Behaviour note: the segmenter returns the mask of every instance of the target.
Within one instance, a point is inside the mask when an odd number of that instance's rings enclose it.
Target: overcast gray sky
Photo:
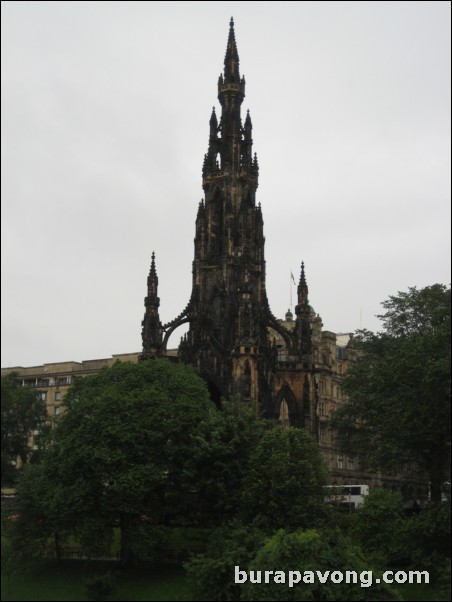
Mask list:
[[[450,282],[450,2],[7,2],[2,5],[2,366],[33,365],[46,362],[91,359],[140,350],[143,303],[152,250],[156,251],[162,322],[169,321],[182,311],[190,297],[195,215],[202,195],[201,166],[207,147],[211,108],[217,106],[217,79],[222,70],[230,16],[234,16],[241,71],[247,82],[244,110],[250,109],[261,174],[257,196],[262,205],[266,238],[267,288],[273,314],[283,317],[290,303],[289,274],[292,269],[298,280],[300,261],[305,260],[311,302],[328,331],[347,332],[362,327],[379,330],[380,302],[408,287]],[[181,333],[178,329],[169,342],[176,347]]]

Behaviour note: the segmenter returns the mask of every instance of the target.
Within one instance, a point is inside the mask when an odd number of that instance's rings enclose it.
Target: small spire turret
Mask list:
[[[253,168],[254,171],[256,175],[259,173],[259,166],[258,162],[257,153],[254,153]]]
[[[244,124],[245,131],[250,131],[251,133],[252,127],[252,123],[249,109],[248,109]]]
[[[158,296],[158,279],[154,252],[152,252],[151,265],[147,281],[148,294],[144,301],[145,307],[145,315],[142,324],[143,353],[140,359],[150,359],[162,355],[162,336],[163,332],[158,309],[160,304],[160,300]]]
[[[303,260],[301,266],[300,278],[297,291],[298,293],[298,305],[308,305],[308,288],[305,275],[305,268]]]
[[[240,83],[239,64],[239,59],[235,37],[233,18],[231,16],[229,33],[226,52],[224,62],[224,83]]]
[[[218,122],[215,110],[215,107],[213,107],[211,117],[209,122],[210,126],[210,137],[212,138],[216,138],[217,136],[218,126]]]

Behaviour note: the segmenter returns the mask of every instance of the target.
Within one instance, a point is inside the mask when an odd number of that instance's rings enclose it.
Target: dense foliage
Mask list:
[[[236,565],[245,566],[249,565],[264,540],[264,533],[258,529],[237,523],[233,523],[217,529],[212,532],[206,552],[202,555],[194,557],[186,565],[188,580],[195,600],[201,600],[229,601],[240,600],[241,590],[240,585],[234,582],[234,569]]]
[[[258,551],[253,561],[246,567],[240,567],[249,573],[247,581],[242,586],[241,600],[257,601],[261,600],[275,601],[304,600],[308,601],[323,600],[336,601],[359,600],[399,600],[398,596],[386,585],[373,582],[369,564],[359,549],[337,530],[330,530],[327,534],[312,529],[301,532],[288,533],[283,530],[276,532]],[[346,583],[345,574],[347,570],[355,570],[357,583]],[[341,571],[345,579],[335,582],[330,577],[336,571]],[[299,576],[294,574],[292,587],[289,581],[289,571],[298,572]],[[268,582],[265,584],[265,571],[271,571]],[[251,571],[253,571],[253,582],[251,582]],[[318,572],[324,576],[320,580]]]
[[[77,526],[78,532],[97,533],[92,546],[101,538],[108,540],[108,533],[116,524],[121,530],[121,556],[124,563],[132,562],[143,536],[143,529],[151,530],[156,525],[169,525],[183,515],[187,521],[196,510],[195,498],[192,494],[192,484],[197,481],[189,461],[200,426],[209,414],[217,411],[210,400],[205,383],[188,367],[162,360],[135,364],[116,364],[91,377],[78,380],[65,398],[65,411],[52,433],[52,441],[43,463],[43,471],[34,484],[39,487],[39,496],[35,488],[21,496],[25,484],[19,491],[19,505],[33,498],[30,506],[40,505],[42,513],[60,529]],[[87,545],[89,537],[82,537]]]
[[[31,432],[38,431],[42,434],[45,429],[47,418],[46,405],[40,393],[33,389],[21,387],[17,379],[17,374],[13,373],[1,378],[1,482],[2,486],[14,484],[17,474],[15,469],[18,458],[22,465],[33,459],[37,454],[30,449],[28,442]]]
[[[451,423],[450,372],[450,288],[437,284],[420,290],[411,287],[407,293],[400,293],[382,304],[386,311],[382,316],[384,331],[378,334],[364,331],[358,339],[359,360],[349,371],[342,384],[350,400],[338,409],[332,417],[332,425],[338,432],[338,443],[345,452],[360,459],[362,466],[371,470],[380,469],[388,473],[408,472],[415,466],[420,475],[425,474],[430,482],[432,501],[440,502],[442,484],[450,478],[450,427]]]
[[[253,452],[250,462],[250,469],[243,497],[245,518],[266,530],[282,528],[291,530],[310,527],[322,516],[323,488],[326,478],[326,473],[318,445],[308,433],[301,429],[278,427],[266,432]]]
[[[350,530],[355,540],[367,554],[381,566],[405,558],[410,555],[407,546],[407,533],[409,521],[403,514],[403,502],[401,492],[390,492],[379,487],[370,491],[369,495],[365,497],[364,502],[357,510]]]

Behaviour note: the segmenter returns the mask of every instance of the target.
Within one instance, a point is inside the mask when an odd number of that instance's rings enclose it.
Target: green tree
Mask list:
[[[263,532],[258,529],[238,523],[231,523],[212,531],[205,554],[195,557],[185,564],[188,579],[192,592],[194,600],[234,601],[240,599],[241,586],[234,581],[234,569],[236,565],[247,567],[263,544],[265,536]]]
[[[32,431],[37,430],[43,431],[48,419],[45,402],[42,400],[42,396],[33,389],[21,387],[18,382],[16,373],[11,373],[1,379],[1,460],[2,486],[14,484],[16,476],[15,465],[19,457],[21,465],[32,459],[33,453],[28,444],[28,440]]]
[[[364,551],[371,554],[379,565],[384,566],[396,560],[407,557],[409,553],[407,544],[408,518],[402,516],[403,501],[401,493],[388,491],[382,488],[374,488],[365,498],[363,504],[359,506],[354,516],[351,531],[355,539]]]
[[[449,591],[450,597],[451,574],[451,504],[449,500],[440,504],[431,504],[408,522],[408,547],[413,566],[420,570],[429,570],[431,582],[439,585]]]
[[[140,545],[139,538],[143,525],[171,525],[195,511],[190,487],[196,479],[188,460],[196,443],[197,432],[206,415],[217,411],[209,397],[206,385],[189,366],[173,364],[167,360],[155,360],[137,364],[117,363],[94,376],[78,380],[68,392],[65,401],[65,411],[52,433],[52,442],[44,459],[43,466],[46,493],[42,498],[43,509],[56,516],[64,528],[91,529],[94,521],[100,539],[108,540],[108,531],[116,523],[121,531],[121,558],[124,565],[133,563]]]
[[[399,596],[386,585],[372,581],[370,568],[359,547],[355,546],[337,530],[329,530],[327,534],[312,529],[307,531],[290,533],[280,530],[267,540],[247,567],[238,565],[251,576],[253,570],[253,583],[249,578],[243,583],[240,599],[250,601],[259,600],[280,601],[301,600],[312,601],[319,600],[342,601],[381,600],[400,600]],[[357,583],[334,582],[328,577],[339,570],[344,576],[346,571],[356,571]],[[293,575],[293,580],[298,582],[291,587],[289,583],[289,571],[298,572],[300,577]],[[265,583],[265,571],[270,571],[269,583]],[[321,573],[323,582],[319,579],[317,571]],[[368,583],[363,588],[362,583]]]
[[[21,472],[17,484],[17,493],[15,503],[15,521],[10,536],[16,550],[26,557],[41,557],[49,545],[50,537],[54,541],[55,555],[58,559],[61,554],[60,541],[65,525],[65,507],[53,502],[52,493],[52,488],[45,472],[45,464],[41,463],[36,465],[30,464],[26,465]]]
[[[243,506],[246,519],[255,521],[257,525],[270,530],[281,528],[291,530],[309,527],[323,515],[323,488],[325,484],[326,473],[318,446],[312,437],[302,429],[277,427],[265,433],[251,456],[249,472],[243,498]]]
[[[442,483],[450,478],[450,288],[437,284],[419,290],[414,287],[407,292],[392,296],[382,304],[387,313],[379,316],[383,322],[383,332],[376,334],[364,330],[357,341],[359,359],[346,375],[343,385],[350,400],[334,413],[331,424],[338,432],[337,442],[344,452],[358,457],[364,468],[396,473],[404,466],[405,470],[414,465],[430,480],[432,502],[440,502]]]
[[[192,470],[201,476],[193,486],[193,493],[197,495],[199,516],[202,526],[217,526],[238,516],[240,510],[241,496],[247,482],[250,462],[250,458],[263,434],[264,424],[257,420],[252,409],[242,403],[222,401],[221,411],[206,415],[199,432],[196,445],[191,456]]]

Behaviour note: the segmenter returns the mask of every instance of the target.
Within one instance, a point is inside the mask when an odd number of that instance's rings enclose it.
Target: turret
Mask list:
[[[305,271],[304,262],[301,262],[301,270],[299,282],[297,290],[298,296],[298,303],[300,306],[304,306],[308,305],[308,288],[305,275]]]
[[[143,353],[140,359],[144,360],[156,357],[162,355],[162,335],[163,331],[158,309],[160,304],[160,300],[158,296],[158,279],[155,261],[155,254],[153,251],[152,255],[150,271],[148,276],[147,283],[148,293],[144,300],[145,308],[145,314],[142,323],[142,331]]]
[[[226,52],[224,62],[224,84],[235,84],[240,83],[239,64],[239,59],[235,37],[233,17],[230,18],[230,26],[228,39]]]
[[[310,315],[310,307],[308,301],[308,288],[306,280],[304,262],[302,262],[299,282],[297,290],[298,299],[298,303],[295,308],[296,320],[295,334],[297,339],[296,346],[299,353],[303,354],[309,354],[311,351],[311,338]]]

